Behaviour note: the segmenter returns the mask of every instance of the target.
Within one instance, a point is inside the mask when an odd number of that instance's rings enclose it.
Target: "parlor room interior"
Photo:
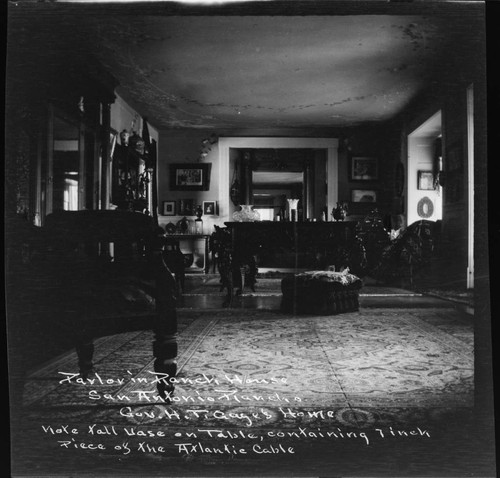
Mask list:
[[[483,2],[396,1],[240,2],[205,6],[173,2],[91,3],[15,1],[8,4],[5,184],[6,299],[13,476],[437,476],[494,476],[487,224],[485,33]],[[63,438],[49,431],[63,425],[80,432]],[[146,450],[142,438],[125,432],[133,427],[149,436]]]

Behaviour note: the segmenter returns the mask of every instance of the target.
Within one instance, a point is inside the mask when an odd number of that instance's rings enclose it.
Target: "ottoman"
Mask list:
[[[283,278],[281,284],[282,295],[281,308],[282,312],[289,312],[303,314],[331,315],[359,310],[359,291],[362,286],[362,281],[346,269],[342,272],[326,271],[310,271]]]

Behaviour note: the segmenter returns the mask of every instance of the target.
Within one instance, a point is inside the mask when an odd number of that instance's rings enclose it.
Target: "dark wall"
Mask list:
[[[340,138],[339,157],[339,201],[348,203],[350,216],[365,215],[376,207],[382,215],[394,214],[398,212],[393,210],[394,182],[394,176],[396,160],[398,159],[400,140],[398,130],[389,123],[381,123],[342,130]],[[358,181],[351,179],[352,161],[354,157],[374,157],[378,163],[378,179],[371,181]],[[363,203],[352,203],[352,190],[374,190],[377,194],[377,204]]]

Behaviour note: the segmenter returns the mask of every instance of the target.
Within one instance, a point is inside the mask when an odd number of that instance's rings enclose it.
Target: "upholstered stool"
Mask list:
[[[281,283],[282,295],[281,310],[285,312],[318,314],[323,315],[329,315],[359,310],[359,290],[362,286],[362,281],[356,276],[346,270],[342,272],[326,271],[310,271],[283,278]]]

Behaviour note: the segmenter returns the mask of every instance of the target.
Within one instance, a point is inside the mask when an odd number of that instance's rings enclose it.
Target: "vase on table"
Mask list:
[[[288,207],[288,215],[289,221],[296,222],[298,219],[298,212],[297,208],[298,208],[299,199],[287,199]]]
[[[203,212],[201,205],[198,205],[195,210],[195,212],[196,218],[194,222],[195,224],[195,234],[203,234],[203,222],[202,218]]]
[[[341,204],[337,201],[337,207],[332,210],[332,216],[335,221],[344,221],[347,215],[347,205],[345,204]]]
[[[241,210],[233,213],[233,220],[237,222],[249,222],[260,221],[260,215],[257,211],[253,210],[253,205],[240,205]]]

